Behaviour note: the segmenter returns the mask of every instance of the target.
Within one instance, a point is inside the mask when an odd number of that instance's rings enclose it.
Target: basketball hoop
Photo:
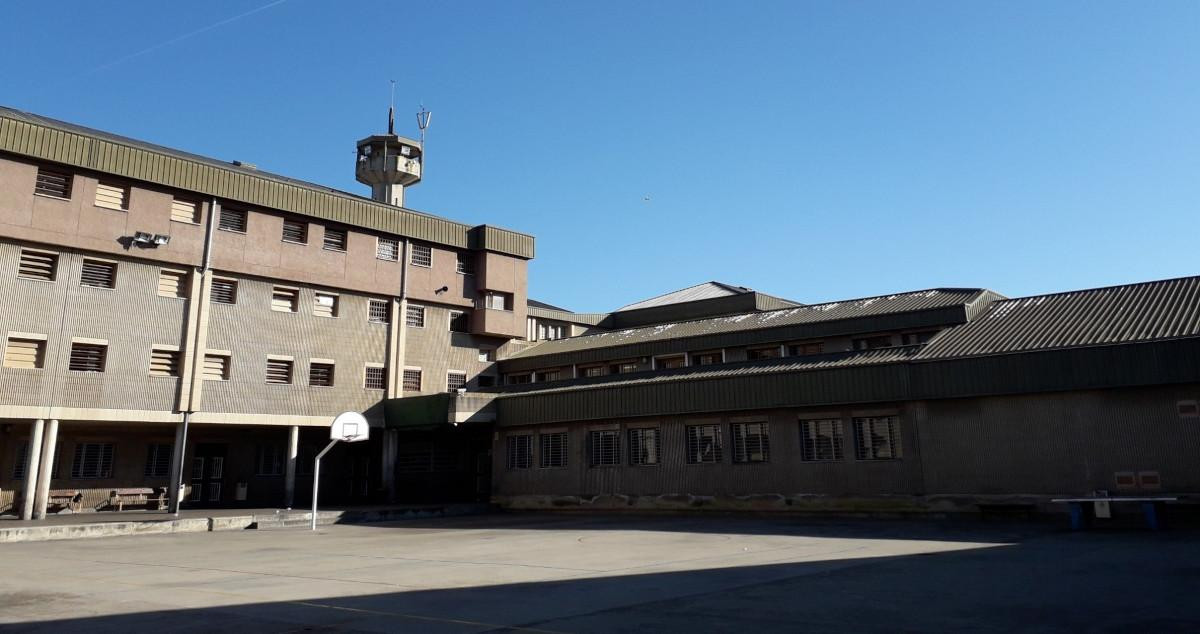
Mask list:
[[[370,427],[366,419],[358,412],[345,412],[335,417],[330,426],[330,443],[314,458],[311,529],[315,531],[317,524],[318,502],[318,492],[320,473],[320,460],[337,442],[356,442],[368,440]]]

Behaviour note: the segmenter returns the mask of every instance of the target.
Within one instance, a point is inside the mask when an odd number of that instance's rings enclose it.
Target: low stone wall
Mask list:
[[[736,496],[718,496],[680,493],[655,495],[535,495],[493,496],[493,503],[502,508],[514,510],[605,511],[702,511],[725,512],[779,512],[878,516],[977,514],[984,508],[1002,508],[1023,509],[1040,513],[1066,512],[1065,506],[1052,504],[1049,496],[1026,495],[1004,496],[918,496],[896,495],[850,497],[807,494],[787,494],[773,493]]]

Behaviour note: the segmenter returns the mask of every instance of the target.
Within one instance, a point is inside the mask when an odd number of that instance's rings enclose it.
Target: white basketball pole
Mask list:
[[[318,499],[318,492],[320,472],[320,462],[322,457],[340,441],[335,438],[317,455],[314,461],[312,502],[311,525],[311,530],[316,531],[317,527]]]

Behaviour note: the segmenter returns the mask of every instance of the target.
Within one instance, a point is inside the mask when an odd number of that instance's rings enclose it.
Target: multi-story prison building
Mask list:
[[[361,411],[376,428],[369,442],[337,447],[322,470],[322,489],[332,503],[488,500],[513,508],[884,510],[971,510],[982,504],[1017,502],[1045,506],[1050,498],[1099,490],[1170,494],[1186,500],[1200,489],[1200,277],[1012,299],[986,289],[942,288],[810,306],[727,284],[707,283],[599,314],[576,313],[526,298],[526,261],[534,256],[532,236],[488,226],[468,226],[403,208],[403,188],[421,179],[421,145],[390,133],[359,140],[355,174],[373,189],[371,199],[28,114],[0,109],[0,333],[5,339],[0,381],[0,511],[33,517],[61,509],[104,510],[121,505],[114,493],[128,488],[166,492],[168,506],[288,506],[307,502],[313,454],[323,443],[334,414]]]

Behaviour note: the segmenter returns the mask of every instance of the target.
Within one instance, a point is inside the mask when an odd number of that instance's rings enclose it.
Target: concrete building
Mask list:
[[[389,133],[359,140],[354,173],[373,193],[369,198],[16,111],[0,111],[0,511],[30,518],[65,509],[99,511],[136,505],[286,506],[306,504],[313,458],[337,412],[361,411],[376,429],[370,442],[337,447],[322,469],[323,497],[331,503],[487,500],[514,508],[954,511],[1002,502],[1046,506],[1051,497],[1102,490],[1194,496],[1200,489],[1200,277],[1014,299],[980,288],[943,288],[811,305],[724,283],[704,283],[599,314],[582,314],[527,298],[526,263],[535,255],[532,236],[486,225],[471,226],[404,208],[404,189],[421,181],[422,143]]]

